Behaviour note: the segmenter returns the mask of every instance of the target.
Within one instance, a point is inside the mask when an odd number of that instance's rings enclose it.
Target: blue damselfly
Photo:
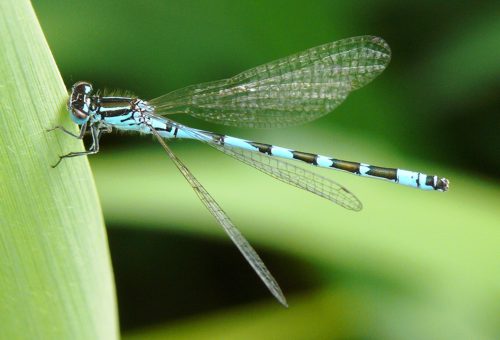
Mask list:
[[[93,92],[92,84],[85,82],[78,82],[73,85],[68,104],[68,110],[73,121],[82,127],[78,136],[60,126],[54,127],[80,139],[89,131],[92,137],[92,144],[88,150],[81,152],[72,152],[61,156],[55,167],[65,158],[93,154],[99,152],[99,141],[102,134],[111,132],[113,128],[150,134],[156,138],[207,208],[229,236],[271,292],[284,305],[288,304],[278,284],[257,254],[219,205],[171,150],[164,140],[181,139],[192,139],[200,141],[253,167],[277,179],[325,198],[347,209],[358,211],[362,208],[361,202],[347,189],[334,181],[291,163],[287,160],[296,160],[320,167],[341,170],[365,177],[377,178],[424,190],[447,191],[449,184],[447,179],[407,170],[387,168],[299,151],[192,128],[165,117],[175,114],[186,114],[212,122],[238,127],[282,127],[311,121],[328,113],[344,101],[350,92],[367,84],[385,69],[391,58],[390,48],[383,39],[371,36],[360,36],[322,45],[246,71],[231,78],[186,87],[148,101],[133,97],[102,96]]]

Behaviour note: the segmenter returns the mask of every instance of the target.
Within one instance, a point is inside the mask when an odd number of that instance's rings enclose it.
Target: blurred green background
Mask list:
[[[99,154],[90,158],[104,210],[117,285],[122,334],[126,338],[188,338],[405,339],[500,339],[500,133],[499,97],[500,81],[500,7],[496,1],[469,2],[317,1],[100,1],[33,0],[33,4],[67,86],[78,80],[91,80],[97,88],[128,89],[146,100],[187,85],[228,77],[255,66],[313,46],[351,36],[369,34],[383,37],[392,48],[393,58],[387,70],[370,85],[352,94],[334,113],[302,127],[273,130],[249,130],[223,127],[180,116],[178,120],[196,127],[278,145],[372,164],[416,170],[450,178],[451,190],[446,193],[425,192],[326,170],[318,172],[347,186],[364,202],[364,210],[356,214],[276,181],[205,146],[192,142],[173,142],[174,150],[218,201],[263,257],[289,299],[290,309],[283,309],[271,296],[196,197],[159,146],[149,137],[116,134],[103,137]]]

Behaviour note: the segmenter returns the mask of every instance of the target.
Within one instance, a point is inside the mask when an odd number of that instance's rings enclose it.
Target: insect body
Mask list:
[[[285,306],[287,301],[277,283],[257,254],[217,203],[171,150],[164,140],[179,139],[194,139],[213,147],[277,179],[325,198],[350,210],[361,211],[362,205],[355,195],[340,184],[290,162],[296,160],[320,167],[344,171],[365,177],[377,178],[412,187],[426,190],[447,191],[449,184],[447,179],[407,170],[380,167],[358,162],[340,160],[333,157],[304,152],[197,129],[182,125],[167,117],[173,114],[187,114],[209,121],[233,126],[256,127],[273,127],[294,125],[313,120],[331,111],[345,99],[350,92],[365,85],[384,70],[390,59],[390,48],[381,38],[370,36],[361,36],[330,43],[251,69],[231,78],[187,87],[149,101],[128,97],[104,97],[93,93],[92,85],[87,82],[78,82],[73,85],[68,104],[68,109],[74,122],[81,126],[81,134],[75,135],[60,126],[56,127],[77,138],[82,138],[87,130],[91,132],[93,143],[87,151],[70,153],[60,157],[58,164],[65,158],[98,153],[100,136],[115,129],[141,132],[154,135],[205,205],[229,236],[275,297]]]

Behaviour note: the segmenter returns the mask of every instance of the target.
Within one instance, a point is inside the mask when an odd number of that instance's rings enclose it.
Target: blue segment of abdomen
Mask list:
[[[268,144],[259,143],[243,139],[225,135],[219,135],[211,132],[189,128],[176,123],[167,119],[162,119],[157,121],[154,125],[157,130],[163,129],[170,124],[170,128],[168,132],[161,132],[160,135],[165,138],[180,138],[193,139],[246,150],[260,153],[285,159],[295,160],[299,160],[315,166],[349,172],[364,177],[377,178],[408,186],[425,190],[439,190],[436,184],[438,180],[436,176],[431,176],[421,173],[399,169],[383,168],[364,163],[351,162],[338,160],[328,156],[306,153]]]

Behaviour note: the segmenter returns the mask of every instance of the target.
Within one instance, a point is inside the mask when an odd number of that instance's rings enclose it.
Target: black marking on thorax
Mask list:
[[[98,97],[97,100],[98,112],[103,118],[110,117],[115,117],[119,116],[124,115],[134,110],[135,106],[135,99],[126,97]]]
[[[122,122],[122,123],[127,121],[128,120],[134,120],[134,113],[133,111],[129,111],[128,115],[124,118],[119,121]]]

